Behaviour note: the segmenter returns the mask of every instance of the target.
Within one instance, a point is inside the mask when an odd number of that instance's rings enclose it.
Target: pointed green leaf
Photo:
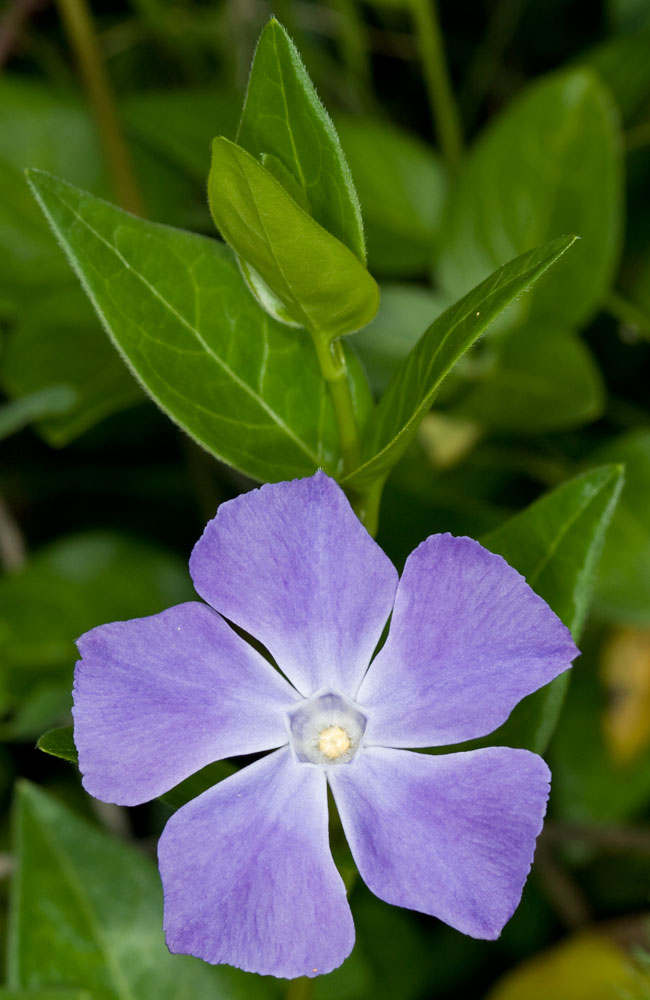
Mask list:
[[[48,174],[33,170],[29,175],[34,192],[117,349],[146,390],[170,417],[217,457],[254,478],[275,481],[313,473],[318,466],[335,473],[338,463],[338,438],[331,399],[308,337],[296,336],[260,310],[246,288],[230,250],[214,240],[140,220]],[[365,421],[370,403],[367,384],[358,364],[350,355],[354,396],[358,403],[360,423]]]
[[[271,154],[278,159],[305,193],[313,218],[353,252],[361,262],[365,262],[365,248],[360,208],[352,179],[335,129],[313,86],[295,46],[280,23],[273,17],[261,33],[254,57],[236,143],[255,157]]]
[[[214,967],[190,957],[170,954],[165,946],[162,925],[162,894],[155,866],[143,853],[108,836],[32,784],[20,783],[15,806],[15,848],[17,867],[11,896],[7,986],[16,989],[75,985],[90,992],[94,1000],[178,1000],[182,997],[217,997],[221,1000],[259,1000],[277,995],[274,981],[243,973],[225,966]]]
[[[605,465],[570,480],[543,497],[482,540],[486,547],[502,556],[524,576],[529,584],[551,607],[578,640],[585,620],[605,537],[623,485],[624,473],[621,465]],[[522,701],[515,709],[505,724],[480,743],[526,747],[541,753],[546,748],[557,722],[570,678],[570,670]]]
[[[552,243],[522,255],[498,270],[471,292],[437,318],[421,338],[393,377],[375,412],[366,432],[363,445],[365,459],[359,468],[346,477],[345,484],[357,489],[364,489],[379,477],[384,476],[401,456],[414,435],[443,380],[463,354],[473,345],[494,318],[500,314],[516,297],[536,282],[553,263],[557,261],[574,242],[576,237],[562,237]]]
[[[290,172],[279,159],[272,154],[264,153],[260,157],[260,161],[263,167],[276,178],[285,190],[302,209],[308,214],[310,213],[310,206],[306,195],[303,189],[298,183]]]
[[[72,726],[54,728],[43,734],[37,741],[37,747],[44,752],[73,763],[78,763],[78,753],[74,742]]]
[[[209,764],[168,791],[159,796],[160,800],[173,809],[177,809],[218,782],[233,774],[237,769],[227,761],[217,761]],[[37,748],[44,752],[74,764],[78,764],[78,752],[75,744],[72,725],[49,730],[37,740]]]
[[[216,138],[213,144],[213,158],[208,184],[209,203],[215,223],[225,239],[246,264],[250,265],[283,304],[289,317],[295,322],[330,340],[366,326],[378,309],[379,291],[374,280],[364,266],[347,247],[322,227],[296,203],[279,181],[248,152],[224,138]]]
[[[557,269],[541,291],[522,301],[518,309],[520,319],[530,313],[537,318],[572,326],[582,324],[602,302],[614,276],[620,251],[623,207],[623,182],[620,127],[612,98],[592,71],[581,69],[550,76],[529,87],[486,131],[470,153],[452,195],[442,236],[438,275],[444,289],[456,298],[513,256],[569,231],[582,238],[563,269]]]
[[[176,810],[214,785],[235,773],[237,769],[232,763],[226,760],[220,760],[209,764],[182,781],[171,789],[159,796],[160,800],[172,809]]]

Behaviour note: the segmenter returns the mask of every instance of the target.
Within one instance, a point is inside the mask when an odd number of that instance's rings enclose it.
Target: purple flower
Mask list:
[[[354,945],[354,926],[343,883],[333,862],[328,843],[327,786],[329,781],[360,876],[381,900],[431,914],[473,937],[495,939],[518,904],[542,824],[549,787],[549,770],[541,758],[525,750],[497,747],[437,756],[405,749],[448,745],[481,736],[501,725],[518,701],[565,670],[578,652],[567,629],[513,568],[471,539],[442,534],[429,537],[408,558],[400,581],[392,564],[362,527],[337,484],[320,472],[311,478],[264,486],[221,506],[192,553],[190,568],[197,591],[208,603],[189,602],[148,618],[103,625],[82,636],[75,680],[75,737],[85,789],[100,799],[131,806],[156,797],[211,761],[233,756],[273,751],[187,803],[170,818],[159,842],[159,861],[164,890],[166,939],[170,950],[285,978],[326,973],[341,964]],[[225,618],[258,639],[272,655],[282,674],[233,630]],[[372,658],[390,614],[390,633],[378,654]]]

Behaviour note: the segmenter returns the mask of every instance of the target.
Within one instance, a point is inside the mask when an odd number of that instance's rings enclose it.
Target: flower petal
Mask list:
[[[198,593],[214,608],[265,644],[284,673],[305,697],[326,685],[350,694],[356,691],[389,616],[398,579],[394,567],[358,521],[340,487],[322,472],[310,478],[263,486],[222,505],[194,549],[189,567]]]
[[[359,872],[371,891],[386,902],[434,915],[467,935],[494,940],[517,907],[532,861],[536,837],[541,829],[549,788],[549,770],[541,758],[527,751],[500,747],[439,756],[376,747],[366,748],[352,766],[333,768],[328,772],[339,814]]]
[[[293,762],[289,749],[282,749],[252,764],[182,807],[169,821],[159,842],[159,862],[164,891],[166,941],[171,952],[191,954],[213,964],[227,963],[252,972],[290,978],[327,973],[342,963],[354,945],[354,929],[343,883],[333,863],[328,842],[326,780],[321,769]]]
[[[210,608],[198,603],[187,603],[146,618],[103,625],[88,632],[77,641],[82,657],[75,670],[74,703],[75,737],[84,786],[90,794],[105,800],[131,806],[154,798],[210,762],[229,756],[261,751],[281,746],[288,741],[284,712],[297,698],[296,692],[267,661],[234,632],[226,622]]]
[[[431,536],[409,555],[398,589],[388,638],[365,677],[355,700],[369,712],[366,743],[404,747],[421,747],[451,744],[489,734],[506,719],[517,702],[567,669],[579,653],[567,628],[515,569],[471,539],[444,534]]]

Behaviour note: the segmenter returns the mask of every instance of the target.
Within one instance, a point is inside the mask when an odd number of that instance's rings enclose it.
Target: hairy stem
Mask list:
[[[312,335],[322,374],[329,385],[338,428],[340,448],[343,464],[343,478],[358,467],[361,457],[359,430],[356,419],[344,351],[340,340],[327,343],[312,331]],[[379,508],[385,477],[381,477],[373,483],[369,489],[362,493],[352,489],[345,490],[356,514],[369,533],[374,537],[378,529]]]
[[[456,170],[462,154],[462,142],[460,120],[451,85],[437,15],[436,0],[411,0],[413,14],[426,84],[433,116],[434,125],[445,161],[451,172]]]
[[[139,215],[143,215],[143,206],[128,147],[119,120],[114,97],[95,32],[91,13],[86,0],[57,0],[66,34],[79,66],[79,70],[93,111],[113,182],[117,199],[125,209]]]
[[[360,449],[359,434],[348,376],[347,364],[340,339],[326,344],[316,333],[312,333],[321,371],[329,386],[333,402],[338,429],[344,475],[355,469],[360,462]]]

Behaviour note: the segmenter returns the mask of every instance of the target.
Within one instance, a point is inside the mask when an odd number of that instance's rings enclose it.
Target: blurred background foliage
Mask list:
[[[495,268],[532,246],[575,231],[583,240],[534,292],[511,307],[456,370],[387,484],[378,539],[398,566],[415,543],[438,529],[483,536],[547,491],[596,464],[625,463],[626,482],[602,552],[590,618],[559,727],[548,753],[554,776],[550,815],[521,907],[497,943],[476,942],[426,918],[383,905],[357,883],[351,892],[359,945],[341,969],[315,982],[313,997],[502,1000],[639,1000],[650,997],[650,204],[650,0],[439,0],[439,20],[467,148],[459,168],[457,136],[440,154],[429,101],[436,23],[428,0],[279,0],[272,6],[263,0],[93,0],[91,12],[97,51],[116,95],[119,120],[138,181],[140,212],[153,220],[214,236],[205,194],[211,137],[234,136],[255,39],[272,11],[289,29],[336,125],[362,202],[370,268],[383,290],[379,316],[353,340],[376,393],[433,318]],[[104,333],[25,183],[24,167],[44,168],[100,196],[129,204],[106,157],[78,55],[68,1],[6,0],[0,12],[0,434],[3,454],[0,475],[0,796],[0,890],[7,905],[10,872],[15,874],[8,924],[4,998],[276,998],[282,984],[165,953],[153,845],[169,811],[161,802],[125,813],[84,797],[75,767],[34,749],[41,732],[68,722],[75,636],[103,621],[147,615],[191,596],[185,559],[216,504],[251,486],[250,481],[208,457],[147,400]]]

